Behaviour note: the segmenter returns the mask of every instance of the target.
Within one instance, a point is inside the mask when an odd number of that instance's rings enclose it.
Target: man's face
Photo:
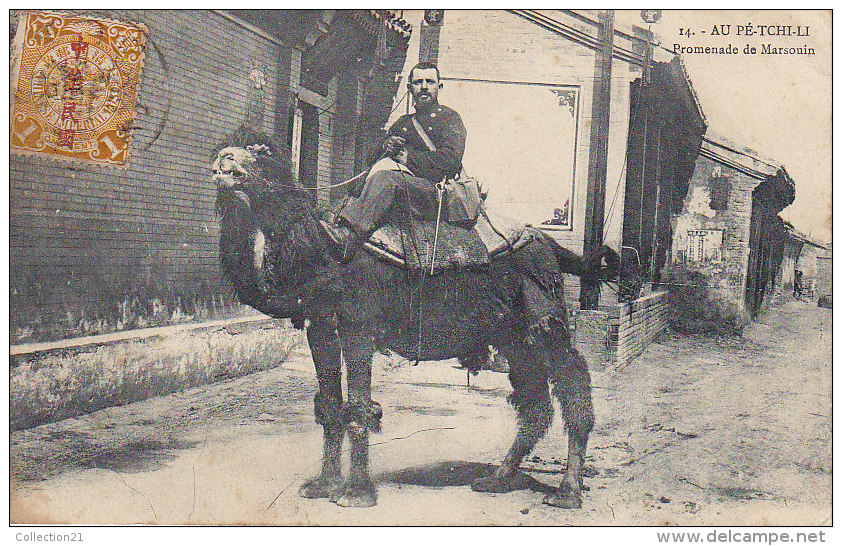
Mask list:
[[[439,89],[439,82],[436,69],[432,68],[422,69],[416,69],[412,72],[410,84],[410,89],[416,105],[422,109],[427,108],[431,105],[436,103]]]

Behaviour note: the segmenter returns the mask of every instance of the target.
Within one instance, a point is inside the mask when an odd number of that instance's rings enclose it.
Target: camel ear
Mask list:
[[[246,147],[246,151],[250,152],[255,157],[262,154],[269,156],[272,156],[270,148],[266,145],[262,144],[257,144],[255,145],[251,145]]]

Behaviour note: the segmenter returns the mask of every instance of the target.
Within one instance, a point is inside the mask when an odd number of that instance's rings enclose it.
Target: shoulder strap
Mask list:
[[[424,142],[430,151],[436,151],[436,147],[420,123],[414,114],[411,118],[413,125],[417,132]]]

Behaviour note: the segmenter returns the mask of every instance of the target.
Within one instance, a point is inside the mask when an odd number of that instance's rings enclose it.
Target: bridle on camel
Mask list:
[[[257,145],[255,146],[247,146],[244,148],[256,158],[258,154],[265,159],[279,165],[284,165],[284,163],[271,157],[271,152],[266,149],[265,145]],[[369,172],[369,170],[365,170],[352,177],[339,183],[323,186],[324,189],[331,189],[347,185],[359,179]],[[302,191],[309,191],[321,189],[322,188],[311,188],[301,185],[295,185],[272,183],[271,187],[297,190]]]

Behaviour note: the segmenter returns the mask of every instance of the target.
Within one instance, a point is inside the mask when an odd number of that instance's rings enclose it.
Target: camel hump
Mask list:
[[[435,259],[433,271],[438,272],[454,268],[487,266],[494,258],[518,249],[532,240],[535,231],[527,229],[526,225],[490,212],[483,212],[471,230],[444,222],[439,225],[438,242],[435,237],[436,221],[414,220],[411,226],[392,224],[383,225],[363,246],[370,253],[395,265],[412,269],[431,270],[431,261]],[[435,258],[432,252],[435,245]]]

